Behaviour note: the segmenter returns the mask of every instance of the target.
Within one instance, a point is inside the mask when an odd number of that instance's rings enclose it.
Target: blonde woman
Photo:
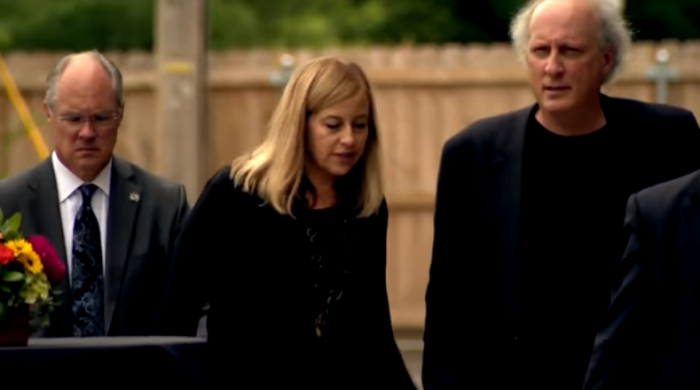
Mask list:
[[[370,86],[363,71],[356,65],[332,58],[321,58],[306,63],[294,72],[270,121],[266,140],[252,153],[239,158],[210,179],[182,231],[175,254],[167,293],[158,319],[163,334],[195,335],[203,304],[209,303],[207,329],[213,370],[237,382],[250,383],[249,388],[275,389],[297,386],[304,389],[414,389],[393,337],[385,282],[386,240],[388,213],[383,193],[375,109]]]

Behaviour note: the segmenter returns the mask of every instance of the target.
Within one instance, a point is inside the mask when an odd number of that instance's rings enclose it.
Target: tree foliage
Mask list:
[[[23,50],[82,50],[94,48],[119,50],[140,49],[151,49],[153,42],[153,3],[148,0],[64,0],[57,1],[37,0],[0,0],[0,30],[6,34],[5,48]]]
[[[241,47],[286,47],[373,44],[471,42],[507,41],[509,20],[524,0],[465,1],[461,0],[209,0],[209,45],[214,50]],[[153,49],[154,0],[0,0],[0,50],[83,50],[93,48],[108,50]],[[700,38],[700,0],[626,0],[626,12],[640,39]]]

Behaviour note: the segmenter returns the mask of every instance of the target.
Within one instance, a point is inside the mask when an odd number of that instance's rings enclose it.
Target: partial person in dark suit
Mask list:
[[[515,17],[511,31],[516,50],[525,61],[536,104],[516,111],[480,120],[448,139],[442,152],[437,188],[432,261],[427,291],[423,379],[425,390],[460,389],[580,389],[583,383],[597,327],[609,300],[610,277],[622,253],[622,229],[626,202],[631,193],[700,168],[700,130],[693,114],[683,109],[606,96],[600,90],[619,69],[630,42],[630,33],[614,0],[541,0],[529,2]]]
[[[630,197],[625,221],[626,247],[622,260],[614,273],[611,304],[600,325],[584,388],[589,389],[700,389],[700,302],[698,298],[700,289],[700,170],[688,175],[644,190]]]
[[[307,389],[414,389],[394,339],[386,289],[386,241],[388,216],[380,170],[380,148],[373,97],[366,76],[357,65],[332,58],[318,58],[298,67],[292,76],[271,119],[266,140],[258,148],[217,172],[207,183],[178,240],[166,296],[158,318],[161,334],[195,335],[203,304],[209,302],[207,329],[212,362],[210,367],[218,378],[265,389],[296,387]]]
[[[183,186],[156,176],[112,154],[124,110],[122,77],[116,66],[97,51],[69,55],[60,60],[48,76],[44,110],[53,134],[55,149],[51,156],[34,167],[0,182],[0,207],[7,216],[19,211],[22,215],[22,229],[25,234],[41,234],[49,239],[66,265],[68,276],[60,288],[64,293],[62,306],[52,314],[50,326],[36,335],[55,336],[149,335],[153,330],[156,309],[162,295],[174,240],[189,209]]]

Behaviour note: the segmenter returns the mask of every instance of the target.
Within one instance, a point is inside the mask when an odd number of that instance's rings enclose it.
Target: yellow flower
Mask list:
[[[33,249],[32,245],[24,239],[20,239],[18,240],[12,240],[5,244],[14,254],[18,262],[22,264],[27,271],[33,274],[37,274],[43,271],[43,265],[39,256]]]
[[[30,243],[28,241],[21,239],[15,239],[17,240],[12,240],[5,243],[6,246],[13,251],[15,257],[19,256],[19,254],[28,250],[33,250]]]
[[[28,252],[23,252],[16,260],[23,264],[25,269],[33,274],[37,274],[43,271],[43,265],[39,256],[33,250]]]

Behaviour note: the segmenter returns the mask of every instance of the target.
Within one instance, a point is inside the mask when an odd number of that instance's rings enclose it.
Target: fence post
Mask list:
[[[279,68],[271,77],[271,82],[274,86],[279,87],[282,91],[285,88],[294,70],[295,62],[294,57],[290,54],[283,54],[280,58]]]
[[[171,179],[179,181],[185,185],[190,202],[194,202],[198,196],[202,186],[202,176],[208,167],[208,133],[206,122],[207,72],[206,56],[207,50],[207,0],[156,0],[155,47],[157,73],[156,94],[156,166],[158,172]]]
[[[668,94],[670,83],[679,79],[680,77],[679,73],[676,69],[669,66],[670,56],[668,50],[664,49],[659,49],[656,53],[655,60],[656,64],[647,71],[647,78],[655,83],[655,103],[668,104]]]

